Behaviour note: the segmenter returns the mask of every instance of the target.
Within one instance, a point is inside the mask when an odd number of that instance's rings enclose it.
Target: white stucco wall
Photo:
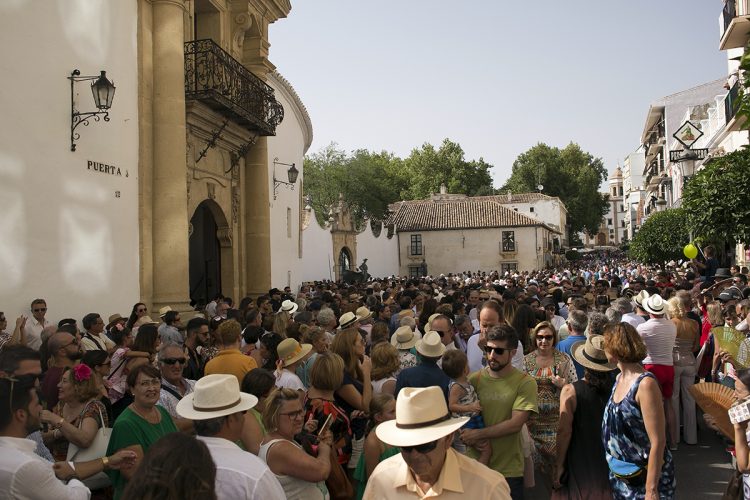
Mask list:
[[[64,317],[80,318],[93,310],[106,317],[115,311],[125,315],[139,298],[137,54],[136,49],[137,3],[117,0],[59,0],[46,2],[17,0],[0,2],[0,44],[6,48],[0,60],[0,70],[5,75],[0,100],[4,120],[0,121],[0,235],[0,309],[8,316],[10,329],[19,313],[29,314],[30,301],[38,296],[47,300],[47,318],[55,322]],[[97,75],[104,69],[116,88],[109,122],[93,122],[88,126],[80,125],[77,152],[70,151],[71,104],[69,75],[76,68],[84,75]],[[89,82],[76,83],[76,105],[79,111],[95,110]],[[89,168],[89,161],[114,166],[122,175],[102,173]]]
[[[304,176],[303,167],[305,153],[312,139],[312,130],[307,113],[300,105],[290,84],[276,73],[270,73],[267,83],[274,88],[276,98],[284,108],[284,121],[277,127],[276,136],[268,137],[269,193],[271,212],[271,224],[270,229],[272,286],[282,288],[286,286],[297,287],[303,280],[301,273],[300,242],[300,211],[305,201],[300,200]],[[281,184],[277,189],[277,198],[273,198],[274,184],[273,180],[274,170],[277,179],[287,182],[289,165],[273,165],[276,157],[280,163],[294,164],[299,171],[299,175],[292,189],[287,185]]]
[[[395,234],[389,239],[387,235],[387,228],[383,228],[378,237],[374,235],[370,221],[368,221],[367,226],[364,231],[358,234],[357,239],[357,250],[358,260],[357,265],[360,265],[364,258],[367,258],[368,274],[374,277],[385,277],[398,274],[399,270],[398,259],[398,240]]]
[[[559,237],[562,245],[568,247],[566,226],[567,224],[567,212],[563,205],[556,199],[540,199],[529,202],[525,202],[509,203],[504,206],[516,210],[524,215],[534,218],[558,230],[562,233]]]
[[[412,234],[421,234],[425,261],[430,275],[453,273],[465,271],[492,271],[501,269],[501,263],[516,263],[518,270],[533,270],[543,267],[544,258],[537,254],[537,248],[546,249],[546,242],[550,235],[549,231],[541,228],[529,227],[517,227],[513,228],[503,228],[405,232],[399,232],[399,251],[401,256],[400,275],[409,275],[409,266],[419,266],[422,261],[422,256],[410,257],[408,251]],[[515,231],[516,250],[515,254],[500,254],[501,232],[506,230]]]
[[[311,215],[311,220],[303,232],[303,254],[300,273],[302,282],[322,280],[333,280],[335,277],[333,270],[335,264],[330,227],[322,228],[318,223],[314,215]]]

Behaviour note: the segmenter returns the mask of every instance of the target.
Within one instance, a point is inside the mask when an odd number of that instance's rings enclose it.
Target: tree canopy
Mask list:
[[[333,143],[318,152],[307,156],[304,165],[304,193],[310,196],[313,208],[320,222],[328,218],[328,211],[341,195],[352,211],[355,220],[361,221],[367,218],[382,220],[387,216],[388,205],[399,200],[423,199],[439,191],[441,183],[445,184],[448,192],[473,196],[493,193],[490,171],[492,167],[481,159],[467,161],[463,150],[459,144],[445,139],[438,149],[428,143],[412,150],[408,158],[402,159],[389,152],[372,152],[364,149],[356,150],[349,154]]]
[[[748,198],[746,185],[750,176],[750,150],[742,149],[714,159],[695,175],[686,182],[683,193],[683,206],[687,214],[688,221],[696,236],[705,241],[721,241],[730,243],[743,242],[750,242],[750,204]]]
[[[636,260],[653,264],[662,264],[670,260],[677,260],[683,257],[683,247],[689,243],[689,230],[687,214],[681,207],[653,213],[642,225],[633,238],[628,250],[630,257]]]
[[[601,159],[583,151],[578,144],[572,143],[562,149],[540,143],[520,155],[514,162],[511,176],[498,192],[503,193],[510,191],[516,193],[537,191],[537,184],[543,184],[543,194],[560,198],[568,210],[567,220],[572,241],[577,232],[584,230],[594,235],[598,230],[602,219],[607,210],[608,196],[599,192],[599,185],[607,179],[607,172]]]

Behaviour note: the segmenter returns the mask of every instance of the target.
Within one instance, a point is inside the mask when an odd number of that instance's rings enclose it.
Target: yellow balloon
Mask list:
[[[698,253],[698,248],[694,245],[691,243],[687,245],[686,245],[683,250],[684,255],[689,259],[693,259],[697,257]]]

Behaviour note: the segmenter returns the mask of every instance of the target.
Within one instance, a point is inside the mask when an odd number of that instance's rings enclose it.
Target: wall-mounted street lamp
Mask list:
[[[274,201],[277,197],[278,187],[282,184],[290,186],[290,190],[294,190],[294,185],[297,179],[299,172],[294,163],[290,164],[284,163],[278,161],[278,156],[273,161],[274,166],[273,175],[274,188],[273,189],[273,195]],[[276,164],[290,167],[287,172],[288,176],[288,182],[283,181],[276,178],[275,173]]]
[[[112,82],[106,78],[106,72],[102,70],[100,76],[80,76],[80,71],[76,68],[68,78],[71,82],[71,151],[76,151],[76,145],[75,141],[80,138],[80,134],[76,133],[75,130],[80,124],[88,125],[91,118],[95,121],[100,121],[100,114],[104,121],[109,121],[108,111],[111,107],[115,91],[115,87]],[[75,107],[74,96],[74,89],[75,83],[82,81],[92,81],[91,88],[95,105],[98,111],[84,112],[77,111]]]

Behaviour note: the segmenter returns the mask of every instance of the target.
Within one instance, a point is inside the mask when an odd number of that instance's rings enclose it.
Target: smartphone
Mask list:
[[[327,430],[331,422],[332,416],[332,414],[329,414],[320,429],[318,433],[318,437],[320,437],[321,436],[323,432]]]

